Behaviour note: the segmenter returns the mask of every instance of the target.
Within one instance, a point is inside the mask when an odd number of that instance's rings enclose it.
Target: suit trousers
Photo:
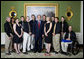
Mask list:
[[[42,37],[38,35],[36,35],[35,40],[35,44],[34,51],[39,51],[39,53],[42,49]]]

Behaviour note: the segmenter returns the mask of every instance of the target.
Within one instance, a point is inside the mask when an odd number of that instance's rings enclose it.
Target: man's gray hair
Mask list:
[[[6,17],[6,19],[10,18],[11,17]]]

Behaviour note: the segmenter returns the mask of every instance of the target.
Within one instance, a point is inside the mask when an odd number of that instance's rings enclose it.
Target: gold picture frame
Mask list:
[[[51,7],[55,7],[55,17],[58,17],[58,4],[56,3],[24,3],[24,17],[28,16],[27,15],[27,6],[35,6],[44,7],[48,7],[46,6]]]

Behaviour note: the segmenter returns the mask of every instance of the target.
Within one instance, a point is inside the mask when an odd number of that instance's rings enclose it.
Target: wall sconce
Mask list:
[[[17,16],[17,12],[15,11],[15,7],[11,7],[11,11],[9,12],[9,16],[15,18]]]
[[[66,11],[65,15],[69,21],[72,17],[73,15],[72,9],[71,11],[71,7],[68,7],[67,9],[67,13]]]

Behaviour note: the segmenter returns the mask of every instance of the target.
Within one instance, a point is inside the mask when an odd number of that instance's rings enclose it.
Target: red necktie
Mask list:
[[[38,27],[40,30],[40,22],[38,22]]]

